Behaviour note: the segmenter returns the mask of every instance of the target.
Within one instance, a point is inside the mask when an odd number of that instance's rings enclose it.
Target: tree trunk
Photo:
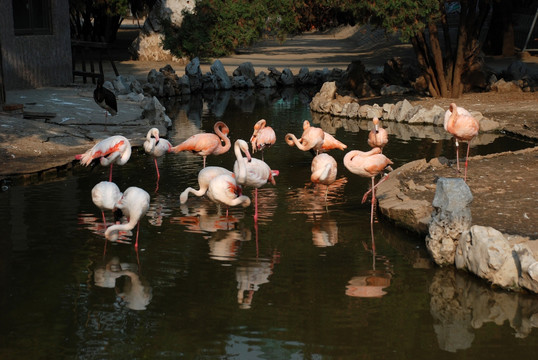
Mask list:
[[[434,71],[428,62],[427,51],[427,46],[422,35],[422,33],[418,33],[417,35],[411,38],[411,40],[417,59],[427,83],[429,92],[432,97],[440,97],[440,94]]]
[[[449,88],[447,84],[446,77],[443,60],[442,51],[439,42],[437,27],[436,25],[430,22],[428,25],[428,29],[431,47],[431,53],[434,66],[439,85],[440,95],[441,97],[445,97],[449,96]]]

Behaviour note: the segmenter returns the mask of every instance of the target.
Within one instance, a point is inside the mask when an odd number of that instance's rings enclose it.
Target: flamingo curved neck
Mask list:
[[[234,143],[234,152],[237,160],[236,161],[237,167],[234,171],[236,178],[237,183],[242,184],[246,183],[247,177],[247,171],[244,159],[242,155],[242,150],[241,150],[239,142]]]
[[[128,223],[120,224],[116,224],[109,227],[107,229],[105,232],[105,237],[110,240],[116,240],[118,236],[117,232],[122,231],[128,231],[133,229],[136,225],[138,221],[133,217],[131,217]]]
[[[288,134],[285,139],[289,146],[295,145],[298,148],[303,151],[307,151],[310,149],[306,147],[296,138],[296,136],[292,134]]]

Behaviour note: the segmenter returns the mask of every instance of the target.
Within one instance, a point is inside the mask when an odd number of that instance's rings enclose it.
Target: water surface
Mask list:
[[[259,222],[253,223],[253,208],[232,208],[227,218],[206,198],[192,198],[184,205],[179,205],[179,194],[188,186],[197,187],[196,175],[202,167],[202,158],[188,153],[173,154],[159,160],[161,176],[157,193],[154,162],[138,148],[126,166],[114,168],[114,180],[123,191],[130,186],[138,186],[151,193],[151,209],[140,225],[140,248],[137,253],[132,245],[134,234],[125,234],[119,243],[106,243],[100,212],[91,201],[91,187],[108,177],[108,169],[75,167],[73,171],[56,180],[28,185],[15,185],[0,194],[0,294],[0,359],[74,358],[81,359],[181,359],[261,359],[464,358],[482,359],[527,357],[538,350],[537,296],[494,290],[473,276],[431,265],[422,238],[397,228],[384,219],[376,219],[371,240],[369,204],[360,204],[370,181],[347,172],[342,163],[344,151],[331,151],[339,165],[338,181],[329,188],[328,201],[324,201],[325,187],[309,184],[311,155],[285,145],[283,138],[288,131],[300,137],[303,120],[308,119],[348,145],[348,149],[366,149],[368,122],[324,117],[309,112],[309,93],[286,92],[282,94],[229,92],[210,100],[196,99],[166,104],[175,126],[168,136],[174,144],[199,131],[209,132],[217,119],[229,124],[231,139],[249,139],[255,122],[264,117],[277,133],[278,143],[265,153],[265,161],[280,172],[276,186],[267,185],[259,191]],[[454,158],[454,145],[441,128],[396,126],[385,122],[392,135],[384,152],[397,166],[415,159],[442,156]],[[524,148],[530,145],[509,137],[488,134],[472,148],[472,155]],[[233,167],[233,151],[208,159],[208,165]]]

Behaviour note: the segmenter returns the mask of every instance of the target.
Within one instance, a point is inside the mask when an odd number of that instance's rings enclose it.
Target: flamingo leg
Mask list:
[[[138,244],[139,228],[139,223],[138,221],[137,227],[137,231],[135,245],[135,249],[138,250]]]
[[[160,179],[160,175],[158,167],[157,158],[154,158],[155,165],[157,174],[157,178],[158,180]]]
[[[468,141],[467,153],[466,156],[465,165],[464,176],[464,180],[466,183],[467,170],[468,164],[468,160],[470,148],[470,145]]]
[[[389,175],[385,175],[375,186],[374,188],[380,185],[383,181],[387,180],[387,179]],[[368,194],[373,190],[371,189],[365,193],[363,197],[362,202],[363,204],[366,201]]]
[[[206,156],[203,156],[203,168],[207,167],[206,166]]]
[[[372,179],[372,189],[371,214],[371,226],[373,230],[373,222],[375,203],[375,180],[373,176]]]
[[[459,162],[459,144],[457,138],[455,143],[456,145],[457,164],[457,169],[458,173],[460,171]]]
[[[258,200],[257,202],[258,196],[258,190],[259,189],[255,188],[255,210],[254,219],[255,223],[257,223],[258,215]]]
[[[107,226],[104,212],[102,209],[102,217],[105,228],[105,231]]]
[[[112,182],[112,175],[113,167],[113,163],[110,164],[109,177],[109,182]]]

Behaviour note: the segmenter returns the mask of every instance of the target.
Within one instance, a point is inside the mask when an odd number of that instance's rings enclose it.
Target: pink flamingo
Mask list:
[[[210,181],[214,178],[219,175],[225,174],[232,175],[233,173],[225,168],[214,166],[209,166],[202,169],[198,174],[198,178],[199,190],[195,190],[194,188],[190,187],[186,188],[180,195],[180,203],[184,204],[187,202],[189,194],[191,193],[199,197],[203,196],[207,192],[209,185]]]
[[[112,180],[112,170],[113,164],[124,165],[129,159],[131,155],[131,146],[128,139],[120,135],[116,135],[105,139],[99,142],[83,154],[79,154],[75,155],[75,159],[80,160],[80,163],[85,166],[89,165],[94,159],[99,159],[101,166],[110,166],[109,179],[110,183]]]
[[[106,222],[105,217],[104,210],[109,210],[113,211],[116,207],[116,203],[120,200],[123,195],[118,187],[115,183],[107,181],[102,181],[94,186],[91,191],[92,199],[93,203],[101,210],[102,214],[103,222],[106,228]]]
[[[254,126],[254,131],[250,139],[250,144],[251,142],[253,152],[262,151],[262,161],[263,159],[263,153],[264,149],[268,148],[275,144],[276,140],[276,135],[274,130],[270,126],[266,126],[266,120],[261,118]]]
[[[479,122],[465,109],[461,107],[457,107],[455,103],[451,103],[448,110],[445,112],[444,123],[444,127],[446,131],[453,135],[455,139],[457,160],[457,169],[459,173],[459,145],[458,141],[466,141],[468,145],[465,163],[464,181],[466,181],[466,177],[468,164],[468,158],[470,146],[470,141],[478,134],[479,128]]]
[[[376,147],[367,152],[355,150],[348,152],[344,157],[343,161],[346,168],[353,173],[363,177],[370,177],[372,184],[371,190],[372,194],[371,221],[373,225],[373,217],[375,202],[375,181],[374,177],[386,169],[392,170],[389,165],[394,163],[381,153],[381,149]],[[368,193],[367,191],[363,198],[363,202],[364,202]],[[385,178],[378,183],[378,184],[385,180]]]
[[[290,133],[286,134],[285,139],[286,143],[291,146],[297,146],[300,150],[305,151],[313,150],[319,153],[322,148],[325,136],[325,132],[320,128],[312,127],[308,120],[304,120],[303,125],[303,133],[300,139],[297,139],[294,135]]]
[[[237,159],[234,164],[234,173],[236,178],[236,182],[242,186],[253,187],[255,188],[255,210],[254,219],[257,223],[258,215],[258,203],[257,201],[258,189],[267,183],[268,181],[275,185],[274,177],[280,173],[276,170],[272,170],[264,161],[251,157],[248,147],[248,143],[241,139],[237,139],[234,144],[234,152]],[[246,159],[242,155],[242,150],[246,154]]]
[[[228,137],[229,129],[227,125],[220,121],[219,121],[214,124],[215,134],[207,133],[196,134],[185,140],[185,141],[171,149],[175,153],[183,151],[190,151],[203,157],[203,166],[205,169],[206,159],[207,155],[220,155],[225,153],[231,148],[231,143]]]
[[[251,204],[251,200],[246,195],[241,195],[241,188],[237,183],[233,175],[225,174],[221,174],[212,179],[209,184],[208,189],[206,194],[210,200],[217,204],[220,210],[221,205],[227,205],[226,216],[228,218],[228,207],[240,205],[243,207],[247,207]]]
[[[159,137],[159,130],[156,128],[152,128],[147,132],[146,140],[143,145],[146,153],[153,156],[155,164],[157,175],[157,180],[160,180],[160,175],[157,162],[157,158],[162,156],[171,151],[172,147],[171,143],[167,140]]]
[[[388,143],[388,135],[387,131],[383,128],[379,126],[379,119],[375,116],[373,120],[374,128],[370,132],[368,136],[368,145],[373,148],[377,147],[381,149]]]
[[[105,237],[109,240],[116,241],[119,235],[119,231],[123,231],[132,230],[136,224],[137,228],[135,247],[138,250],[139,223],[140,219],[147,213],[150,205],[150,195],[143,189],[136,187],[128,187],[123,194],[120,200],[116,203],[116,207],[120,209],[128,217],[128,223],[122,224],[118,224],[108,227],[105,233]]]
[[[318,183],[326,185],[325,202],[327,202],[327,197],[329,185],[330,185],[336,180],[337,172],[337,164],[335,159],[331,156],[325,153],[321,153],[313,158],[311,166],[311,181],[314,183]]]
[[[348,146],[346,145],[335,138],[330,134],[326,132],[324,132],[324,139],[320,152],[324,152],[335,149],[345,150]]]

